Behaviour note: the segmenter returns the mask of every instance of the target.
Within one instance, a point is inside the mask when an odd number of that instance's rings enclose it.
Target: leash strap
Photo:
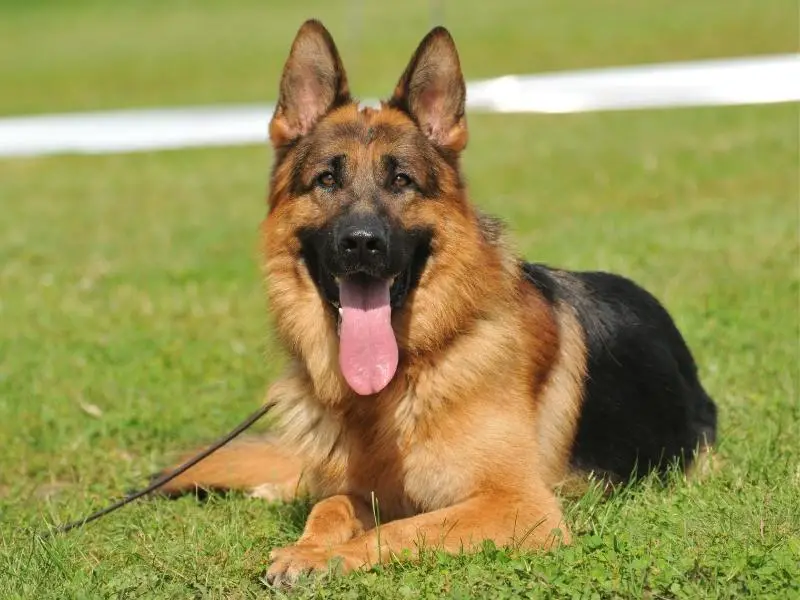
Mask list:
[[[266,403],[244,420],[235,428],[204,450],[188,460],[171,472],[161,475],[145,488],[134,492],[108,506],[85,517],[54,528],[42,534],[43,539],[53,535],[64,533],[83,526],[119,509],[132,502],[155,491],[159,488],[182,474],[224,446],[237,437],[270,411],[274,407],[274,403]]]

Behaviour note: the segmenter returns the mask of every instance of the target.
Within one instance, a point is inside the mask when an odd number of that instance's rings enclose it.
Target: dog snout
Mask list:
[[[378,219],[364,218],[351,222],[340,228],[336,241],[336,248],[343,263],[351,270],[379,271],[385,267],[388,258],[389,242],[386,229]]]
[[[345,255],[367,260],[386,255],[387,247],[387,242],[386,237],[381,231],[376,228],[371,228],[354,226],[348,228],[342,234],[339,241],[339,250]]]

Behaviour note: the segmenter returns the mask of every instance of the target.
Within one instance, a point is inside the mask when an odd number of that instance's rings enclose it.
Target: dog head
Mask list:
[[[285,340],[309,362],[323,361],[336,350],[339,368],[349,387],[362,396],[378,393],[393,379],[404,354],[409,357],[437,349],[455,334],[466,313],[476,310],[482,287],[492,282],[476,282],[470,270],[484,263],[491,253],[475,212],[466,199],[459,163],[460,152],[466,147],[465,86],[454,41],[445,28],[435,28],[422,40],[391,96],[379,109],[361,108],[350,96],[347,77],[333,39],[319,21],[307,21],[297,33],[281,78],[279,97],[269,132],[275,155],[265,227],[266,270],[272,309]]]

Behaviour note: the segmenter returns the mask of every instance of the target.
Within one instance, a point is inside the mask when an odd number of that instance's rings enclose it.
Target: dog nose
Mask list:
[[[347,227],[341,231],[338,242],[339,251],[348,259],[369,264],[385,258],[387,254],[387,240],[383,229],[375,224],[359,224]]]

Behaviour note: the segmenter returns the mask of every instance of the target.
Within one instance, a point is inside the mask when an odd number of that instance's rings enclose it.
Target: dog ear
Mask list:
[[[388,105],[403,111],[412,117],[428,138],[437,145],[458,152],[465,148],[467,141],[467,127],[465,113],[466,88],[455,43],[448,30],[443,27],[436,27],[423,39],[398,83]]]
[[[346,74],[332,36],[318,20],[310,19],[301,26],[295,38],[282,74],[278,101],[269,129],[270,140],[276,148],[308,133],[321,117],[331,110],[350,101],[350,96]]]

